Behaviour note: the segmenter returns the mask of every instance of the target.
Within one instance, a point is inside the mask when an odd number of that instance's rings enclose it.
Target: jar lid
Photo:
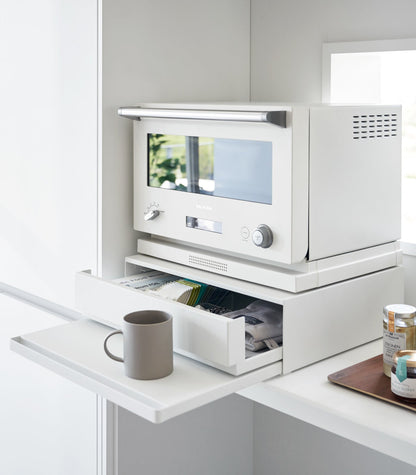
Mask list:
[[[389,312],[393,312],[395,315],[395,319],[396,317],[401,318],[414,318],[416,315],[416,309],[415,307],[411,305],[401,304],[392,304],[384,307],[383,312],[385,316],[388,316]]]
[[[403,350],[396,352],[393,357],[393,364],[397,366],[398,360],[399,358],[404,356],[408,356],[408,357],[406,361],[406,366],[409,367],[416,368],[416,351],[414,350]]]

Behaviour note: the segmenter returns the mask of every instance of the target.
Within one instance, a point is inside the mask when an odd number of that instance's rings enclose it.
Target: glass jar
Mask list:
[[[415,324],[416,308],[410,305],[400,304],[393,304],[385,306],[383,310],[384,315],[383,324],[383,370],[386,375],[390,377],[391,368],[393,364],[393,357],[396,352],[402,350],[412,350],[416,349],[416,339]]]
[[[404,401],[411,403],[416,403],[416,351],[407,350],[403,350],[395,353],[393,357],[393,364],[391,370],[391,389],[394,394]]]

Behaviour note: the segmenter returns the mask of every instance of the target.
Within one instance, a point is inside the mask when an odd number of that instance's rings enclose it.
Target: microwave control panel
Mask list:
[[[251,238],[252,243],[256,246],[265,249],[270,247],[273,243],[274,237],[271,228],[265,224],[259,224],[251,233],[247,226],[242,226],[240,234],[242,240],[247,241]],[[193,216],[186,216],[186,227],[188,228],[221,234],[223,227],[222,222]],[[152,221],[160,217],[163,211],[159,209],[159,203],[154,202],[145,208],[143,217],[144,221]]]

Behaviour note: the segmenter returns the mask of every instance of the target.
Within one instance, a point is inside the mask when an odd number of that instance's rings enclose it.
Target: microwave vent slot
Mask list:
[[[352,125],[353,139],[359,140],[360,139],[379,139],[397,136],[398,126],[398,118],[396,113],[377,113],[375,114],[369,114],[353,115],[352,120]]]
[[[201,257],[196,255],[189,255],[188,262],[191,265],[196,266],[200,268],[206,268],[212,270],[221,272],[226,273],[228,272],[228,264],[224,263],[208,258]]]

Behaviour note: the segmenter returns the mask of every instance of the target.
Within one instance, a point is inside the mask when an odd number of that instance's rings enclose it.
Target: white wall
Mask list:
[[[100,217],[102,228],[102,274],[108,278],[122,275],[124,257],[136,251],[135,235],[131,230],[133,219],[132,180],[132,121],[117,116],[117,108],[142,102],[185,101],[243,101],[249,99],[250,37],[250,0],[175,0],[123,0],[119,1],[103,0],[102,13],[102,148],[102,213]]]
[[[335,0],[294,0],[290,1],[268,0],[252,0],[252,56],[251,60],[252,100],[308,101],[317,102],[321,100],[321,58],[322,42],[359,41],[416,37],[416,24],[414,20],[416,13],[416,3],[412,0],[399,0],[392,2],[385,0],[353,0],[347,1]]]
[[[97,39],[96,34],[96,0],[58,0],[20,1],[4,0],[0,22],[0,104],[0,281],[50,300],[66,305],[73,305],[73,275],[78,270],[95,267],[96,257],[96,68]]]

